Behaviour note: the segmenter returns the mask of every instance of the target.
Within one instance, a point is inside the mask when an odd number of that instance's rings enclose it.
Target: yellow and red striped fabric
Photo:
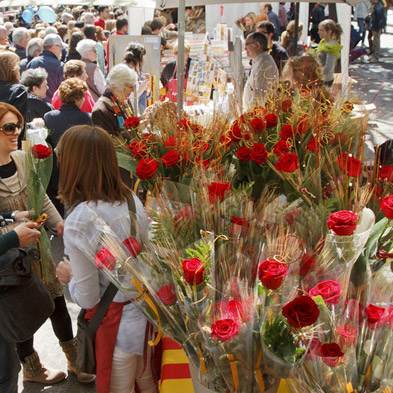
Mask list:
[[[163,351],[161,372],[160,393],[194,393],[194,390],[191,378],[187,357],[181,346],[176,342],[164,336],[163,341]],[[277,393],[288,393],[288,389],[285,382],[282,380]]]

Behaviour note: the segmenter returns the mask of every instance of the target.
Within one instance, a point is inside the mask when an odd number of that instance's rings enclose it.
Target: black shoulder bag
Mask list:
[[[26,249],[14,248],[9,250],[4,254],[0,256],[0,333],[6,341],[13,343],[18,342],[23,342],[31,338],[40,327],[54,311],[54,304],[53,300],[45,286],[42,282],[32,271],[31,265],[38,257],[37,251],[33,249]]]
[[[111,282],[105,291],[98,305],[96,313],[90,321],[86,321],[85,316],[86,310],[82,309],[78,316],[77,328],[77,366],[80,371],[90,374],[96,374],[95,342],[95,335],[98,328],[115,296],[119,289]],[[128,204],[129,209],[132,213],[136,214],[135,200],[134,202],[133,194]],[[131,234],[134,234],[135,230],[134,222],[132,217],[130,217],[131,223]]]

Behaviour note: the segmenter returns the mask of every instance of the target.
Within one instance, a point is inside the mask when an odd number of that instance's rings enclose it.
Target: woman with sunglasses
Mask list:
[[[0,211],[27,211],[27,185],[25,161],[25,153],[17,149],[18,137],[23,126],[23,117],[15,107],[5,103],[0,103]],[[56,280],[54,268],[53,271],[52,284],[46,286],[52,296],[55,304],[55,310],[50,318],[54,331],[67,358],[69,371],[75,372],[81,381],[86,382],[85,375],[78,374],[75,364],[76,349],[73,337],[72,325],[63,294],[63,286]],[[35,382],[50,385],[64,380],[66,375],[61,371],[47,369],[41,364],[38,354],[34,351],[33,338],[25,342],[17,344],[17,352],[23,367],[23,379],[27,382]],[[47,226],[61,236],[63,232],[63,220],[47,196],[46,195],[43,211],[48,215]],[[38,259],[33,265],[34,272],[39,276],[41,271],[40,261]],[[9,225],[4,228],[0,228],[0,234],[13,230],[15,225]]]

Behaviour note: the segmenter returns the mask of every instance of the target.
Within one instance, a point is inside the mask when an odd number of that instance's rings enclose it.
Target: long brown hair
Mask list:
[[[11,51],[7,50],[0,50],[0,80],[3,81],[13,83],[18,83],[20,78],[19,65],[20,60],[17,54]]]
[[[108,133],[99,127],[84,125],[72,127],[64,133],[59,142],[57,148],[60,175],[59,182],[59,198],[66,205],[70,207],[74,207],[79,203],[86,201],[103,201],[112,203],[119,202],[126,202],[130,197],[131,193],[123,182],[121,178],[115,151],[113,145],[112,140]]]
[[[17,108],[16,109],[13,105],[7,104],[9,103],[0,102],[0,122],[6,114],[10,112],[14,114],[18,119],[19,124],[20,124],[22,127],[24,123],[24,119],[22,115]]]

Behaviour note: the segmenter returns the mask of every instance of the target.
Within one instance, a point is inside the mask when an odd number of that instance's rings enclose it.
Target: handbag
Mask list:
[[[32,263],[39,257],[36,249],[26,249],[14,248],[9,250],[4,254],[0,256],[0,310],[1,314],[0,323],[0,333],[3,338],[10,343],[23,342],[29,340],[40,327],[54,311],[55,306],[52,298],[42,281],[32,272]]]
[[[171,80],[167,83],[166,88],[166,98],[173,102],[177,102],[177,98],[178,92],[177,93],[178,85],[178,80],[176,76],[177,68],[178,67],[175,67]],[[184,91],[186,91],[187,85],[187,78],[185,78],[184,81]]]
[[[97,311],[89,322],[85,318],[86,310],[82,309],[78,315],[77,326],[77,333],[76,337],[77,343],[77,358],[76,362],[78,370],[90,374],[96,374],[95,339],[96,332],[108,309],[119,289],[112,283],[110,283],[103,295],[97,307]],[[135,214],[136,212],[135,202],[132,195],[128,204],[129,211]],[[130,217],[131,227],[131,234],[135,235],[135,223],[132,217]]]

